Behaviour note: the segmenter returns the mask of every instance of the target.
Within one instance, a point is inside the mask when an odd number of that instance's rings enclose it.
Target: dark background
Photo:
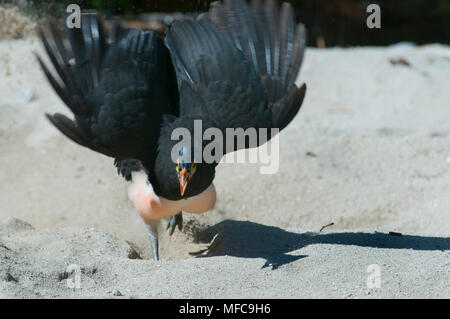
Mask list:
[[[316,0],[289,0],[295,9],[297,20],[307,25],[310,46],[324,46],[387,45],[403,41],[410,41],[418,44],[435,43],[441,43],[450,44],[450,0]],[[78,1],[74,0],[52,1],[44,0],[29,0],[30,7],[40,14],[56,14],[63,11],[68,3],[78,3],[82,9],[100,9],[108,15],[117,15],[138,17],[141,13],[156,12],[202,12],[208,9],[211,0],[85,0]],[[381,29],[369,29],[366,25],[367,16],[366,7],[372,3],[377,3],[381,8]]]

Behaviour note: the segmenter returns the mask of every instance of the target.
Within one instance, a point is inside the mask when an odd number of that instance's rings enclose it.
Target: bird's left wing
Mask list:
[[[281,130],[291,122],[301,107],[306,90],[306,85],[297,86],[295,83],[298,77],[306,46],[306,28],[302,23],[296,24],[293,8],[289,3],[283,3],[281,7],[273,0],[252,0],[250,4],[245,0],[226,0],[212,3],[209,12],[203,14],[202,18],[211,20],[219,29],[231,37],[235,45],[253,65],[260,77],[268,98],[269,107],[272,111],[272,126]]]
[[[272,115],[268,103],[267,96],[260,78],[253,65],[235,45],[230,37],[207,20],[184,20],[173,25],[167,32],[165,41],[171,53],[172,60],[177,74],[180,97],[180,122],[187,118],[199,119],[204,120],[204,130],[208,126],[218,128],[225,134],[227,128],[241,128],[245,130],[249,128],[272,128]]]

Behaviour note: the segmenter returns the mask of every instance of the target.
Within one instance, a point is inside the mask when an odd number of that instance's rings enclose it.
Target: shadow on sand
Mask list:
[[[263,258],[267,260],[263,268],[270,265],[274,268],[308,256],[302,255],[290,255],[289,253],[312,244],[326,244],[349,245],[388,249],[409,249],[426,251],[435,250],[450,250],[450,238],[417,236],[411,235],[394,236],[386,233],[377,232],[373,233],[352,233],[348,232],[334,233],[294,233],[275,227],[244,221],[225,220],[202,231],[198,237],[199,241],[205,243],[213,242],[210,249],[192,253],[193,256],[208,252],[200,257],[211,256],[230,256],[250,258]]]

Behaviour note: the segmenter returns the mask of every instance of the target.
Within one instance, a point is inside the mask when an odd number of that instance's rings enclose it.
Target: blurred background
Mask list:
[[[309,46],[324,47],[343,46],[374,46],[387,45],[405,41],[420,44],[437,43],[450,44],[450,0],[312,0],[289,0],[295,8],[297,19],[308,27],[309,39]],[[119,16],[129,22],[131,26],[163,30],[165,25],[186,14],[194,15],[207,10],[212,0],[179,0],[175,1],[159,0],[85,0],[81,1],[71,0],[52,1],[46,0],[0,0],[0,3],[16,4],[24,11],[31,15],[41,18],[47,15],[60,15],[70,3],[79,4],[82,10],[93,9],[102,10],[107,17]],[[381,29],[368,29],[365,22],[370,13],[366,13],[367,6],[373,3],[379,5],[381,9]]]

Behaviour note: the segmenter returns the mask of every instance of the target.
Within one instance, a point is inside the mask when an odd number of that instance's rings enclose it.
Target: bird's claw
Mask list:
[[[167,224],[167,228],[169,231],[169,235],[172,235],[177,225],[180,232],[181,231],[183,227],[183,219],[182,214],[181,212],[171,217],[170,221]]]

